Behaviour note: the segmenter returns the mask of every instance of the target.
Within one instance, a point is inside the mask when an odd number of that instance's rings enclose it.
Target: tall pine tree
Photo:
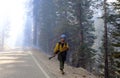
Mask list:
[[[111,40],[111,44],[114,49],[115,50],[111,53],[112,55],[111,54],[112,58],[111,56],[112,60],[111,72],[113,73],[110,73],[111,77],[112,78],[112,77],[117,78],[119,78],[120,76],[120,59],[119,61],[120,57],[120,0],[117,0],[117,1],[112,4],[112,5],[114,8],[112,12],[113,12],[113,13],[109,15],[109,22],[112,26],[110,27],[112,27],[112,31],[110,31],[111,35],[110,33],[111,37],[110,36]]]
[[[84,68],[88,68],[86,69],[91,70],[92,67],[91,67],[93,63],[93,59],[95,50],[92,49],[92,46],[94,42],[95,37],[92,32],[94,32],[94,28],[92,19],[93,15],[92,16],[93,12],[90,7],[92,2],[93,1],[87,0],[80,0],[82,1],[76,0],[75,3],[75,7],[74,5],[75,11],[75,15],[77,19],[78,23],[77,24],[77,32],[78,30],[77,35],[77,40],[75,41],[77,41],[76,45],[77,43],[76,47],[79,47],[76,49],[76,53],[73,54],[73,58],[74,58],[73,62],[75,65],[76,66],[82,66]],[[75,58],[76,57],[78,58]]]

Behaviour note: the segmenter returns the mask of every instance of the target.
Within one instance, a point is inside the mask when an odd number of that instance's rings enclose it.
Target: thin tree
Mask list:
[[[108,0],[104,0],[104,30],[105,28],[104,33],[104,43],[105,57],[105,78],[109,78],[108,67],[108,44],[107,46],[108,42],[108,35],[107,30],[108,32],[107,27],[107,14],[106,1]]]
[[[2,50],[4,50],[4,27],[2,27]]]

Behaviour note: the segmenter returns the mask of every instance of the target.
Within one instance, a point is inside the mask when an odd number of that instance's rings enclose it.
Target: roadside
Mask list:
[[[86,70],[82,68],[76,68],[69,66],[66,64],[65,65],[65,75],[61,75],[60,71],[59,70],[59,62],[57,61],[57,57],[53,58],[52,60],[48,60],[48,57],[50,57],[46,54],[37,50],[32,50],[33,57],[34,55],[35,57],[39,63],[40,63],[45,70],[48,70],[46,71],[48,75],[53,75],[53,77],[58,78],[98,78],[96,77],[92,74]]]

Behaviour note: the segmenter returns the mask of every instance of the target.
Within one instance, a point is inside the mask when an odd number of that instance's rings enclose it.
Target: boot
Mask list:
[[[61,70],[61,74],[64,75],[66,73],[62,70],[64,69],[59,69]]]

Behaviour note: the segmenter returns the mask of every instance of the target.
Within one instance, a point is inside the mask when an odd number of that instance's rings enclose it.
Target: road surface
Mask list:
[[[33,52],[27,51],[10,51],[8,52],[0,52],[0,78],[55,78],[52,76],[50,76],[50,73],[44,69],[40,63],[40,61],[39,63],[37,58],[36,60],[36,57],[31,53]]]

